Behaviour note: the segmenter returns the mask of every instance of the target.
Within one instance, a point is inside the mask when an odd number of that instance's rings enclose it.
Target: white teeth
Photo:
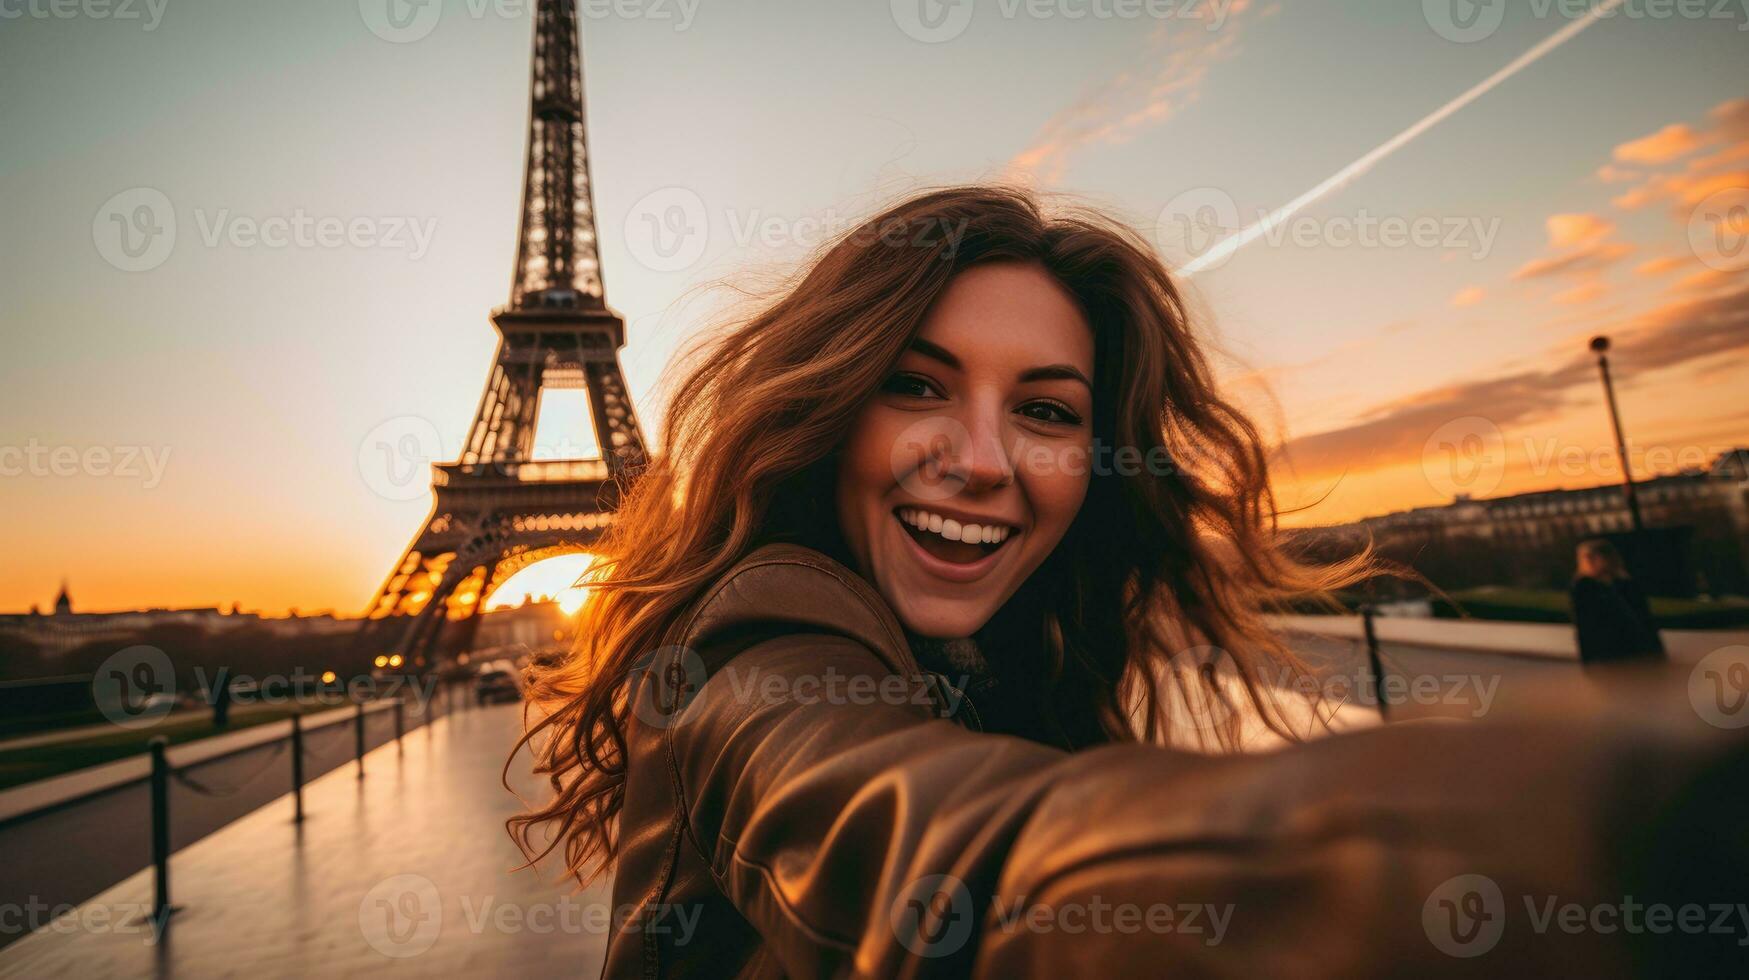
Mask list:
[[[982,525],[970,523],[962,524],[955,520],[918,508],[899,508],[898,515],[902,521],[920,530],[938,534],[950,541],[990,544],[1002,543],[1012,532],[1013,528],[1003,525]]]

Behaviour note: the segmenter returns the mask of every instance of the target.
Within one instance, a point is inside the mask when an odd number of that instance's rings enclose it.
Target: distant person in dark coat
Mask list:
[[[1665,651],[1645,595],[1627,573],[1621,554],[1607,539],[1596,538],[1582,541],[1576,549],[1577,573],[1570,592],[1581,662],[1586,665],[1609,663],[1665,660]]]

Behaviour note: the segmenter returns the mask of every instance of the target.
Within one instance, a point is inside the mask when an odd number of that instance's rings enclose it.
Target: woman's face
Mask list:
[[[1091,462],[1094,358],[1093,332],[1071,297],[1040,265],[1004,262],[975,266],[957,275],[930,309],[917,338],[854,422],[840,458],[836,495],[837,515],[858,571],[873,583],[908,629],[925,637],[967,637],[990,619],[1060,543],[1086,496]]]

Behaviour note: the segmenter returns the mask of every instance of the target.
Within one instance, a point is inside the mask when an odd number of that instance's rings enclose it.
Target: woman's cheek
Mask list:
[[[1029,496],[1038,526],[1049,535],[1052,546],[1065,534],[1079,511],[1090,484],[1089,447],[1078,446],[1047,453],[1036,448],[1030,455],[1035,464],[1049,458],[1051,465],[1031,465],[1025,472]]]

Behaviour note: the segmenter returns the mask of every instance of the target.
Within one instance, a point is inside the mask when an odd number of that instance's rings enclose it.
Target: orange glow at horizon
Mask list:
[[[486,602],[486,612],[519,606],[527,602],[550,598],[568,615],[574,615],[583,605],[589,595],[589,587],[578,583],[587,580],[595,557],[585,552],[557,556],[539,561],[515,573],[494,591]]]

